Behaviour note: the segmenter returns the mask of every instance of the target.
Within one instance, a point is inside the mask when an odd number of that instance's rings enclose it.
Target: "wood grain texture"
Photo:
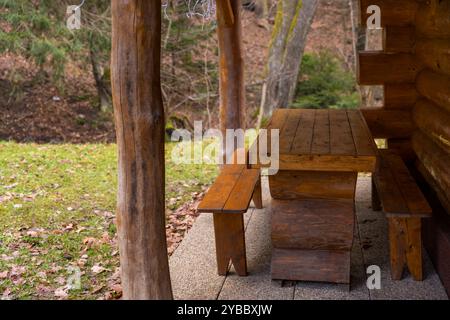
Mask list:
[[[350,271],[351,253],[348,251],[330,251],[308,250],[282,249],[274,249],[272,253],[271,272],[272,279],[282,280],[303,281],[329,282],[334,283],[342,283],[346,284],[350,283]]]
[[[363,116],[357,110],[320,110],[298,109],[284,109],[275,112],[267,129],[280,129],[280,170],[290,170],[347,171],[373,171],[375,166],[377,149]],[[259,168],[270,165],[257,163],[251,164],[251,168]]]
[[[443,108],[448,112],[450,112],[450,93],[448,89],[450,86],[450,77],[431,71],[433,70],[426,69],[419,74],[416,82],[417,90],[422,96],[427,98]]]
[[[124,299],[171,299],[172,295],[169,271],[165,227],[165,214],[164,189],[165,171],[164,152],[165,124],[160,82],[161,7],[161,1],[112,0],[112,87],[118,150],[118,191],[117,220],[120,254],[122,287]]]
[[[217,15],[218,23],[219,25],[223,25],[228,27],[232,27],[234,25],[235,21],[233,8],[231,2],[233,0],[221,0],[216,2],[217,9],[216,9],[218,13]]]
[[[417,92],[415,83],[404,83],[400,84],[384,84],[384,107],[387,109],[411,109],[417,101],[419,97],[419,93]]]
[[[426,99],[421,99],[416,104],[413,110],[413,118],[418,128],[423,132],[427,133],[427,135],[433,139],[433,141],[440,145],[443,149],[450,148],[450,113],[430,101]]]
[[[418,73],[423,67],[413,54],[401,53],[386,53],[382,51],[361,51],[358,55],[358,68],[357,73],[358,83],[361,85],[378,85],[389,84],[410,83],[414,82]]]
[[[424,1],[421,3],[417,13],[416,19],[416,23],[417,33],[419,37],[424,38],[437,38],[446,39],[450,38],[450,1],[446,0],[431,0],[427,1]]]
[[[197,211],[205,213],[223,213],[234,214],[245,213],[248,209],[251,200],[255,195],[256,188],[260,182],[260,171],[257,169],[247,169],[246,165],[227,165],[222,171],[208,191],[201,203],[199,205]]]
[[[441,195],[445,199],[450,200],[450,150],[442,148],[426,135],[420,132],[416,132],[413,136],[412,141],[413,148],[424,167],[428,173],[433,179],[442,191]]]
[[[341,200],[272,200],[270,211],[271,211],[271,235],[273,247],[280,249],[330,250],[346,251],[350,251],[353,243],[354,217],[354,204],[353,199]]]
[[[373,172],[376,168],[376,154],[372,156],[335,155],[280,155],[280,159],[279,166],[280,170],[292,170],[315,171],[328,171],[351,172]],[[258,168],[258,164],[252,167]]]
[[[416,41],[415,28],[412,26],[387,26],[384,31],[383,38],[383,48],[385,52],[392,53],[413,53]]]
[[[390,250],[391,276],[393,280],[401,280],[405,266],[407,266],[414,280],[419,281],[423,281],[422,260],[422,250],[421,227],[421,218],[396,218],[392,217],[388,219],[389,231]]]
[[[246,246],[245,245],[245,230],[243,214],[214,213],[214,225],[218,274],[224,276],[227,274],[230,261],[233,264],[236,271],[239,276],[247,276]]]
[[[363,26],[366,26],[367,20],[369,18],[370,14],[367,13],[367,8],[371,5],[376,5],[380,7],[381,11],[381,23],[382,27],[387,26],[405,26],[414,25],[417,11],[418,7],[418,2],[409,0],[360,0],[361,16],[361,21]]]
[[[352,172],[333,172],[311,171],[289,171],[281,170],[275,175],[269,176],[269,184],[271,195],[274,199],[284,200],[307,199],[353,199],[355,194],[357,174]]]
[[[449,216],[450,214],[450,198],[448,195],[448,190],[444,190],[435,180],[431,174],[428,170],[419,159],[414,163],[414,167],[419,173],[421,177],[427,183],[423,183],[424,187],[423,186],[422,190],[428,190],[427,194],[433,193],[432,197],[438,199],[439,205]],[[438,201],[434,201],[434,208],[438,207],[437,202]],[[433,213],[434,218],[435,213]]]
[[[217,6],[218,25],[217,30],[219,49],[220,93],[220,119],[221,131],[225,137],[226,129],[245,129],[245,91],[244,68],[244,63],[242,51],[242,38],[240,6],[240,2],[227,0]],[[230,6],[233,14],[233,19],[231,19]],[[224,153],[225,155],[226,146],[224,142]],[[234,21],[230,26],[231,20]]]
[[[391,138],[410,138],[415,129],[415,127],[410,110],[397,110],[387,109],[380,107],[370,107],[368,108],[361,108],[361,112],[366,120],[371,133],[374,138],[384,139]]]
[[[450,76],[450,39],[422,39],[417,42],[415,49],[416,54],[418,58],[422,61],[425,66],[431,69],[436,72],[444,74]]]
[[[382,204],[383,210],[387,216],[400,217],[430,217],[432,210],[400,156],[397,155],[388,150],[380,150],[380,166],[379,170],[373,177],[377,188],[378,194]]]
[[[330,154],[341,155],[351,155],[358,156],[357,151],[355,145],[355,138],[361,138],[359,137],[354,137],[347,113],[348,112],[341,112],[338,110],[330,110],[329,113],[330,123],[329,127],[330,135],[331,142],[329,148]],[[328,154],[326,153],[318,153],[321,154]],[[356,119],[357,121],[361,119]]]

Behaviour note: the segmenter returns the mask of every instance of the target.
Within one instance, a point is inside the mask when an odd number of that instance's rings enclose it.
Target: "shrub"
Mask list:
[[[353,73],[345,69],[337,58],[329,52],[321,52],[318,54],[305,54],[303,57],[300,74],[293,106],[295,108],[311,108],[315,109],[332,108],[356,108],[360,102],[360,97],[356,87],[356,82]]]

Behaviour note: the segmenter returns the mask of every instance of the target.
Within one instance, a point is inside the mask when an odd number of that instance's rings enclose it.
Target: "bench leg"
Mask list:
[[[223,276],[227,275],[230,259],[236,271],[239,276],[247,276],[247,267],[245,241],[245,231],[243,214],[215,213],[214,218],[215,239],[216,245],[216,253],[218,270],[218,274]]]
[[[373,178],[372,179],[372,185],[371,189],[372,193],[371,192],[372,200],[372,210],[375,211],[380,211],[382,210],[381,203],[377,189]]]
[[[261,179],[260,177],[255,187],[255,189],[253,195],[253,200],[254,204],[257,209],[261,209],[263,208],[262,197],[262,190]]]
[[[390,257],[391,267],[391,275],[393,280],[400,280],[402,277],[404,267],[407,266],[414,280],[418,281],[422,281],[423,277],[422,266],[421,224],[421,218],[396,218],[388,217],[389,225]]]

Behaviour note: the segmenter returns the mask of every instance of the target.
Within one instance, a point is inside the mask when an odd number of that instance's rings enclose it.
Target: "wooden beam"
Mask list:
[[[436,183],[444,193],[439,196],[443,198],[443,203],[449,203],[450,197],[449,191],[450,189],[450,166],[448,165],[450,162],[450,151],[442,148],[434,142],[426,135],[420,131],[417,131],[413,136],[412,140],[413,148],[428,174]],[[438,192],[438,189],[434,190]]]
[[[172,294],[169,271],[165,230],[165,220],[164,181],[165,177],[164,156],[164,113],[160,83],[161,10],[161,1],[116,0],[111,2],[112,6],[112,87],[118,150],[118,189],[117,222],[119,240],[122,283],[124,299],[172,299]]]
[[[359,53],[358,74],[358,81],[360,85],[373,85],[407,83],[414,83],[418,72],[422,69],[421,64],[416,60],[414,55],[402,53],[393,54],[385,53],[381,51],[364,51]]]
[[[429,68],[439,73],[445,74],[450,77],[450,40],[430,39],[428,40],[419,40],[416,45],[416,54],[419,59]]]
[[[414,121],[418,127],[424,132],[428,134],[433,140],[443,148],[447,148],[450,149],[450,113],[426,99],[420,99],[416,104],[413,111],[413,117]]]
[[[217,0],[216,3],[217,12],[221,12],[217,16],[219,26],[220,25],[231,27],[233,26],[235,21],[233,9],[230,0]]]
[[[383,38],[383,48],[385,52],[394,53],[410,53],[414,50],[415,40],[415,28],[411,26],[402,26],[398,27],[394,26],[387,26],[384,31]]]
[[[432,101],[446,110],[450,113],[450,94],[449,90],[450,86],[450,77],[432,71],[428,69],[424,69],[418,76],[416,83],[417,89],[420,94],[425,97]]]
[[[403,84],[384,84],[384,105],[386,109],[409,109],[413,107],[419,97],[419,95],[416,89],[415,83]]]
[[[409,138],[412,134],[415,128],[412,119],[410,110],[393,110],[377,107],[370,107],[366,108],[361,108],[363,115],[367,122],[373,137],[381,139],[396,138]]]
[[[431,0],[427,1],[423,1],[420,5],[417,15],[416,23],[418,36],[422,38],[450,38],[450,1],[446,0],[445,1],[439,0]]]
[[[232,129],[245,128],[245,93],[244,70],[244,64],[242,52],[242,36],[240,11],[241,7],[241,1],[237,0],[228,1],[232,10],[234,19],[232,24],[228,25],[225,21],[230,21],[230,14],[228,6],[220,5],[217,7],[218,31],[218,35],[220,62],[220,108],[221,130],[224,135],[227,129]],[[226,147],[224,143],[224,155]]]
[[[361,21],[363,26],[366,26],[367,21],[371,14],[367,14],[367,8],[372,5],[376,5],[380,7],[381,11],[381,26],[403,26],[414,25],[416,13],[418,8],[418,4],[417,1],[405,0],[360,0],[361,16]]]

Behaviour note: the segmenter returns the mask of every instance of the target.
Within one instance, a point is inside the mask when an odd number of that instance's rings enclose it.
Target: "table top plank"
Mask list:
[[[288,153],[291,151],[296,132],[299,125],[300,120],[302,114],[293,110],[289,110],[284,126],[280,134],[280,153]]]
[[[374,172],[377,164],[377,148],[361,113],[357,110],[325,110],[303,109],[281,109],[274,112],[273,116],[267,128],[270,139],[270,129],[280,129],[280,143],[279,166],[281,170],[331,171]],[[250,168],[258,168],[269,167],[271,164],[262,164],[258,161],[249,165]]]
[[[318,110],[314,113],[316,113],[316,118],[314,127],[313,131],[313,135],[311,149],[311,154],[316,155],[324,155],[329,154],[331,149],[330,142],[330,127],[329,110]]]
[[[356,150],[353,136],[351,128],[347,114],[345,110],[330,110],[330,129],[331,149],[331,153],[337,155],[343,155],[356,156]]]
[[[315,110],[302,110],[302,116],[299,124],[296,131],[295,136],[291,150],[289,154],[309,154],[311,150],[312,141],[313,137],[313,132],[315,120]]]
[[[288,109],[278,109],[273,112],[273,113],[270,121],[266,129],[267,129],[267,147],[269,155],[271,153],[272,131],[278,129],[280,132],[280,141],[281,139],[281,132],[282,132],[289,114],[290,110]]]
[[[377,148],[373,139],[371,136],[364,118],[360,112],[356,110],[348,110],[347,113],[349,120],[350,125],[353,133],[353,136],[356,148],[357,155],[360,156],[375,155],[374,152]]]

